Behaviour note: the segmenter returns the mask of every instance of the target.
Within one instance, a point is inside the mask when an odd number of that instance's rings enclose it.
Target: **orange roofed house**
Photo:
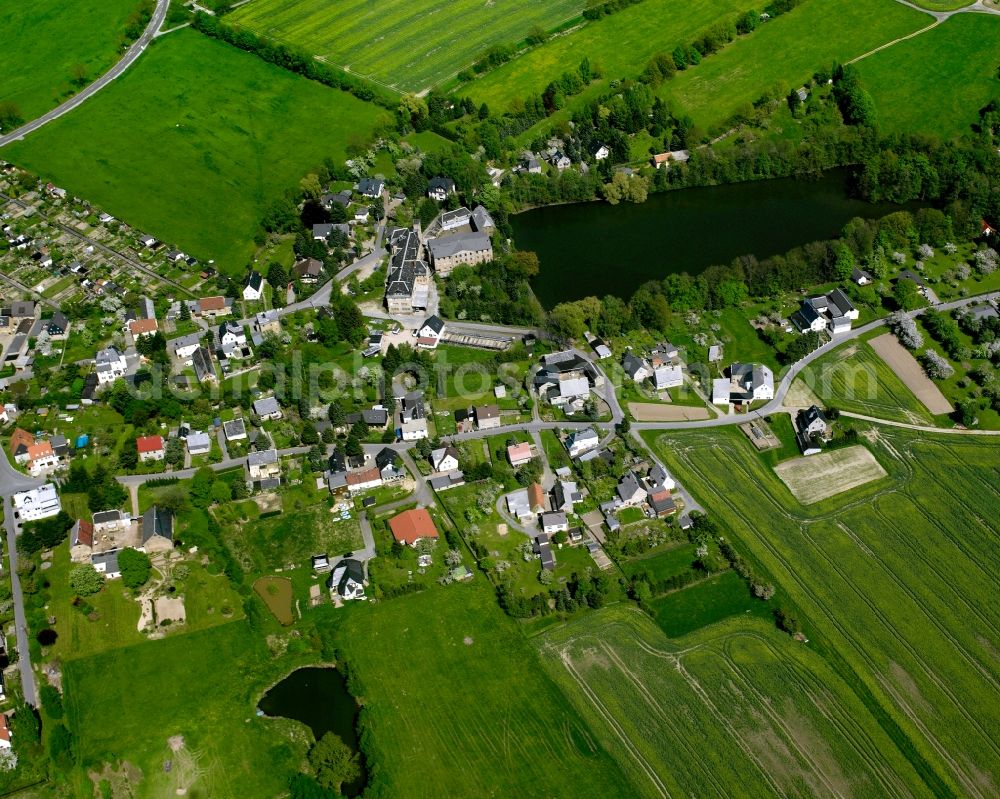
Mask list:
[[[47,441],[43,441],[27,448],[28,460],[27,459],[28,470],[32,477],[37,477],[49,474],[54,471],[59,467],[59,459],[52,447],[51,443]]]
[[[136,442],[139,458],[141,462],[163,460],[165,456],[165,449],[163,440],[161,436],[156,435],[154,436],[146,436],[137,438]]]
[[[16,428],[11,436],[10,445],[10,451],[16,463],[23,466],[28,460],[28,448],[34,445],[34,436],[20,428]]]
[[[137,319],[129,322],[129,330],[134,338],[138,339],[144,336],[154,335],[158,330],[158,324],[156,319]]]
[[[425,538],[437,539],[439,534],[431,517],[426,509],[418,508],[403,512],[389,520],[389,525],[395,541],[408,545],[414,546],[421,540]]]
[[[232,311],[224,296],[218,295],[204,298],[198,299],[198,313],[202,316],[216,317],[227,315]]]

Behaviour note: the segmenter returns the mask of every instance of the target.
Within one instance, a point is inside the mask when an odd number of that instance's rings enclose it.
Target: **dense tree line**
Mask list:
[[[263,60],[325,85],[345,91],[362,100],[376,103],[394,111],[397,103],[389,94],[377,90],[371,83],[353,77],[342,71],[319,62],[306,51],[268,40],[250,31],[229,26],[218,17],[199,12],[193,16],[192,26],[204,34],[223,41],[245,51],[253,53]]]

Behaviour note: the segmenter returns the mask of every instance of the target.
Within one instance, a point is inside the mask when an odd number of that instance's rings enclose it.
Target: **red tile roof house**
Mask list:
[[[362,471],[349,472],[345,479],[351,496],[364,491],[379,487],[383,484],[382,476],[378,468],[373,467]]]
[[[11,732],[7,715],[5,714],[0,714],[0,748],[11,749]]]
[[[52,447],[50,442],[46,441],[42,441],[27,448],[28,462],[28,470],[31,475],[36,477],[49,473],[59,468],[59,459]]]
[[[394,540],[407,545],[414,546],[423,538],[437,539],[439,535],[432,518],[426,509],[417,508],[403,512],[389,520],[389,524]]]
[[[10,450],[14,458],[16,463],[22,465],[28,461],[28,448],[35,444],[34,436],[20,428],[16,428],[13,433],[10,442]]]
[[[217,316],[228,315],[231,307],[227,305],[225,297],[220,295],[198,299],[198,313],[203,316]]]
[[[157,319],[138,319],[129,322],[129,329],[133,337],[137,339],[146,336],[155,334],[158,329]]]
[[[154,436],[146,436],[137,438],[136,443],[140,461],[142,462],[163,460],[165,453],[164,443],[161,436],[158,435]]]

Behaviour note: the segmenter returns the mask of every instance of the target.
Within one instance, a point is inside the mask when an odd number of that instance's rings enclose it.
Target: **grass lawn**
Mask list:
[[[496,111],[506,111],[512,102],[543,91],[548,83],[566,71],[574,71],[585,56],[593,64],[599,64],[607,80],[637,76],[651,56],[659,51],[671,51],[720,19],[752,7],[748,0],[694,0],[685,4],[682,14],[671,0],[645,0],[641,4],[621,10],[609,16],[552,39],[477,80],[458,88],[455,93],[472,96],[477,102],[486,102]]]
[[[50,585],[49,613],[57,618],[55,627],[59,636],[49,655],[66,661],[141,642],[144,637],[137,631],[140,612],[139,605],[119,580],[108,581],[103,590],[86,600],[93,612],[86,616],[84,609],[71,606],[74,594],[69,585],[69,573],[72,567],[68,545],[55,548],[52,567],[45,573]]]
[[[305,563],[313,554],[322,553],[341,555],[359,548],[363,545],[359,524],[355,513],[347,520],[343,520],[339,513],[333,514],[325,502],[297,507],[289,507],[287,501],[283,510],[277,515],[261,517],[258,506],[251,500],[213,508],[213,514],[225,527],[224,536],[233,554],[248,571],[269,572],[276,568],[284,568]]]
[[[659,549],[654,552],[626,560],[622,564],[623,571],[630,577],[647,571],[653,580],[663,580],[689,570],[697,557],[696,552],[697,547],[693,544],[683,544],[679,546],[674,545],[667,549]]]
[[[946,139],[972,133],[971,126],[978,121],[978,110],[1000,95],[997,71],[1000,60],[1000,18],[983,14],[959,14],[923,35],[895,45],[858,63],[863,81],[875,101],[881,128],[887,132],[928,132]],[[914,103],[913,97],[920,97],[922,102]]]
[[[3,33],[3,45],[0,49],[0,103],[13,102],[25,120],[36,118],[76,91],[73,82],[80,66],[88,84],[104,73],[118,58],[128,17],[141,6],[138,0],[104,0],[100,3],[64,2],[57,0],[40,0],[31,4],[11,3],[0,6],[0,29]]]
[[[254,249],[253,238],[266,207],[326,157],[342,159],[349,138],[365,139],[383,112],[340,91],[311,82],[189,29],[159,39],[134,67],[75,112],[57,120],[24,141],[5,147],[5,157],[38,173],[158,238],[180,247],[204,261],[215,259],[225,272],[240,273]]]
[[[138,797],[158,797],[180,793],[234,799],[282,795],[289,776],[297,770],[306,748],[300,730],[293,737],[290,722],[255,717],[254,706],[261,690],[290,666],[274,659],[245,623],[235,622],[204,631],[140,644],[63,664],[67,721],[74,736],[78,761],[89,767],[126,760],[142,770],[142,778],[129,794]],[[184,738],[184,751],[172,753],[167,739],[178,734]],[[166,773],[163,763],[171,759],[173,767]],[[124,701],[110,701],[109,696],[126,697]]]
[[[578,795],[583,784],[587,795],[628,795],[629,779],[595,743],[592,732],[540,668],[537,657],[512,620],[502,614],[486,581],[477,576],[472,582],[400,598],[372,606],[346,608],[339,643],[351,668],[352,687],[362,699],[370,749],[367,753],[383,795],[398,798],[436,796],[489,797],[524,796],[548,797]]]
[[[1000,491],[994,478],[999,448],[990,438],[928,435],[879,425],[871,448],[889,473],[887,479],[806,507],[798,504],[737,430],[647,436],[670,470],[706,508],[727,538],[773,579],[777,589],[774,604],[794,603],[810,642],[873,709],[934,794],[972,795],[981,793],[980,775],[1000,772],[1000,747],[984,731],[1000,725],[1000,705],[996,701],[995,651],[1000,612],[987,598],[1000,590],[1000,551],[994,519],[1000,504]]]
[[[653,798],[667,796],[809,796],[832,795],[878,797],[898,794],[920,797],[931,795],[854,693],[817,653],[758,621],[742,618],[709,628],[676,646],[642,613],[625,605],[581,616],[562,627],[545,632],[535,640],[546,669],[594,729],[596,736],[634,781],[629,796]]]
[[[829,67],[834,60],[848,61],[894,39],[929,25],[932,21],[929,16],[900,4],[878,0],[822,0],[808,2],[758,28],[753,34],[741,39],[663,84],[659,93],[681,112],[689,114],[699,126],[711,132],[741,107],[753,102],[773,86],[780,85],[783,96],[790,86],[799,86],[821,67]]]
[[[772,620],[772,605],[753,597],[745,581],[732,571],[725,572],[650,601],[656,613],[655,622],[670,638],[680,637],[731,616],[750,615],[768,622]]]
[[[533,27],[554,28],[580,14],[586,4],[580,0],[551,0],[542,4],[530,0],[485,4],[476,0],[418,0],[414,2],[395,0],[375,4],[362,0],[346,0],[333,4],[315,0],[256,0],[228,15],[227,21],[284,42],[303,47],[333,65],[341,66],[400,92],[419,92],[447,79],[469,66],[494,44],[513,44],[526,37]]]

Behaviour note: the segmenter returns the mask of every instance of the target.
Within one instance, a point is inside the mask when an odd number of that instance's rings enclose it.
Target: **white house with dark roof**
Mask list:
[[[109,347],[97,352],[95,358],[95,365],[98,382],[102,386],[125,376],[127,369],[127,363],[124,355],[114,347]]]
[[[568,436],[565,443],[568,451],[571,458],[575,458],[588,451],[598,447],[600,440],[596,431],[592,427],[574,432]]]
[[[451,195],[456,194],[456,186],[453,179],[445,177],[435,177],[428,182],[427,196],[439,202],[443,202]]]
[[[277,399],[273,396],[259,398],[253,402],[253,411],[261,420],[277,420],[282,418],[282,411]]]
[[[652,375],[652,371],[647,362],[643,359],[630,352],[623,357],[622,365],[625,372],[631,380],[637,383],[643,382]]]
[[[838,288],[828,293],[803,300],[800,309],[793,314],[791,318],[793,323],[800,332],[818,332],[826,330],[832,335],[847,332],[851,329],[852,322],[858,319],[859,313],[842,290]]]
[[[459,469],[459,452],[453,447],[449,446],[436,449],[431,452],[430,461],[432,468],[435,472],[451,472]]]
[[[371,199],[376,199],[380,197],[385,187],[385,181],[380,178],[362,178],[356,186],[355,190],[364,197]]]
[[[260,273],[255,270],[251,270],[244,284],[242,291],[242,296],[245,301],[257,301],[261,299],[263,292],[263,279]]]
[[[441,338],[444,334],[446,327],[445,322],[435,315],[428,317],[417,331],[417,346],[432,349],[436,348]]]
[[[730,368],[730,377],[717,379],[713,383],[713,404],[747,403],[757,401],[770,400],[774,398],[774,383],[773,372],[764,364],[744,363],[733,363]]]

